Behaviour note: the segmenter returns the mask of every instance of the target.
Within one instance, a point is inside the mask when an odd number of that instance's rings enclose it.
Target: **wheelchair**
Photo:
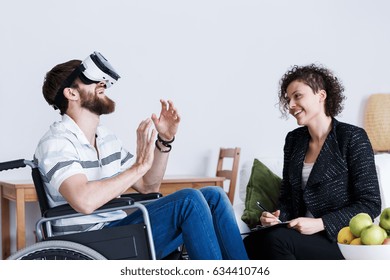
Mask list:
[[[117,259],[139,260],[156,259],[154,246],[150,222],[147,210],[144,204],[163,196],[159,193],[145,194],[130,194],[112,200],[92,213],[95,214],[118,210],[133,211],[139,209],[142,213],[144,222],[141,224],[135,224],[74,233],[63,235],[54,235],[51,222],[61,219],[65,219],[77,217],[85,215],[75,211],[69,204],[66,204],[55,207],[50,207],[47,199],[42,178],[39,170],[36,164],[32,160],[19,159],[0,163],[0,171],[26,167],[27,166],[31,167],[31,172],[38,199],[40,209],[42,217],[37,221],[35,230],[38,242],[14,253],[7,259],[12,260],[94,260]],[[179,258],[176,252],[173,252],[174,258]]]

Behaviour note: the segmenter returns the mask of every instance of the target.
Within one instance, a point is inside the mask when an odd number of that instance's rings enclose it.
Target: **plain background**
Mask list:
[[[281,77],[292,65],[319,63],[333,70],[345,85],[345,109],[337,119],[363,127],[364,106],[370,94],[390,92],[390,35],[390,2],[383,0],[364,1],[344,0],[313,1],[309,0],[199,0],[195,1],[173,0],[110,0],[69,0],[60,2],[47,0],[15,0],[2,2],[0,22],[1,39],[0,84],[0,161],[32,157],[37,143],[50,124],[60,118],[58,112],[49,107],[42,96],[41,87],[45,73],[55,65],[76,58],[81,60],[94,51],[100,51],[112,64],[123,78],[106,92],[117,104],[116,113],[102,117],[102,122],[119,136],[130,151],[135,151],[135,129],[141,121],[160,110],[159,98],[173,100],[183,119],[173,147],[167,171],[169,175],[186,174],[214,176],[219,147],[242,147],[241,163],[258,156],[282,156],[285,133],[297,127],[294,119],[282,120],[277,103],[278,84]],[[28,204],[28,244],[34,241],[32,229],[39,214],[37,204]],[[0,173],[0,180],[13,179],[29,179],[29,169]]]

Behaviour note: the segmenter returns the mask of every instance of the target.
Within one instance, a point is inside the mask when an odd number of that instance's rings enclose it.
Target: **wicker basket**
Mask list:
[[[372,145],[375,152],[379,152],[390,151],[390,94],[373,94],[368,98],[366,109],[364,121],[364,126]]]

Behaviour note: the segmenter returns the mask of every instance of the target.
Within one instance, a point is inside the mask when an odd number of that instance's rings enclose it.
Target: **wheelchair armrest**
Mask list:
[[[160,193],[149,193],[145,194],[139,193],[127,193],[129,194],[124,194],[120,196],[125,198],[129,198],[133,199],[136,202],[140,202],[154,200],[162,197],[163,195]]]
[[[47,218],[55,217],[78,213],[77,211],[72,208],[69,204],[64,204],[49,209],[45,212],[43,216]],[[112,200],[108,202],[104,205],[97,209],[98,210],[105,210],[103,209],[109,210],[113,208],[120,207],[122,207],[134,204],[135,200],[130,197],[120,197]]]

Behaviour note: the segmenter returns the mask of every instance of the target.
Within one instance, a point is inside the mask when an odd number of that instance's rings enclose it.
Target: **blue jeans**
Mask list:
[[[247,255],[236,221],[232,207],[228,198],[222,188],[218,187],[205,187],[199,190],[193,189],[185,189],[181,190],[152,202],[146,205],[150,218],[157,259],[161,259],[177,249],[180,245],[184,244],[191,260],[248,259]],[[106,226],[109,227],[139,223],[143,222],[142,216],[139,210],[121,220],[112,222]]]

